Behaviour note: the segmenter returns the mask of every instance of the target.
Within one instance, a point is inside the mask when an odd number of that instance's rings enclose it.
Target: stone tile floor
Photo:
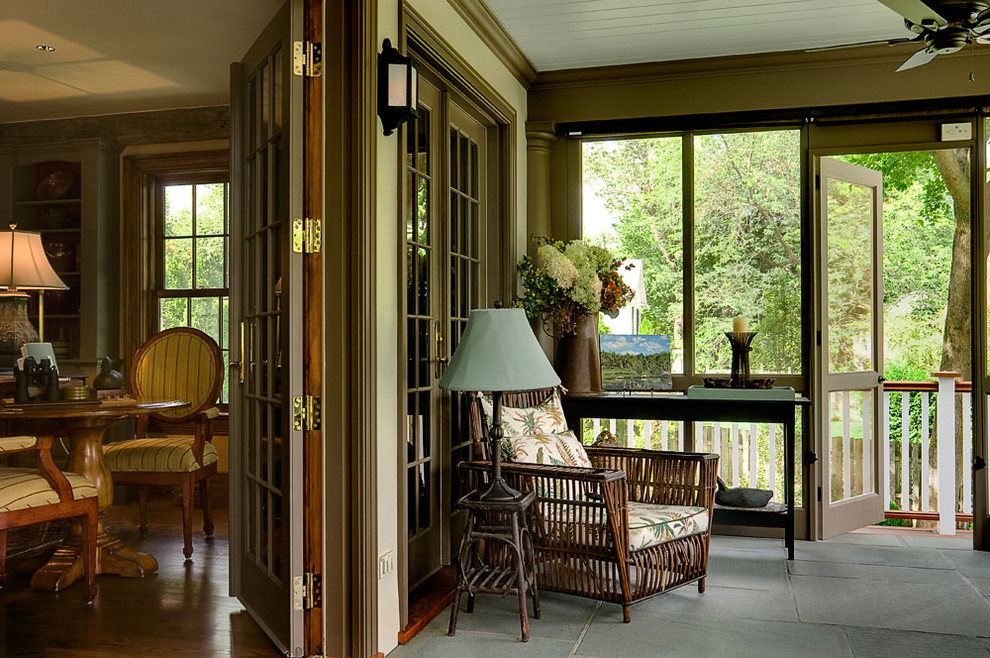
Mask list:
[[[543,618],[531,621],[530,642],[521,643],[516,598],[478,595],[473,615],[460,611],[456,637],[446,637],[449,609],[435,619],[408,644],[392,651],[388,658],[493,656],[587,657],[724,656],[826,656],[831,657],[990,656],[990,553],[971,551],[971,535],[949,538],[925,534],[890,534],[858,531],[823,542],[798,542],[794,562],[786,561],[782,540],[713,536],[706,594],[692,585],[632,606],[632,623],[622,624],[621,606],[548,592],[541,594]]]

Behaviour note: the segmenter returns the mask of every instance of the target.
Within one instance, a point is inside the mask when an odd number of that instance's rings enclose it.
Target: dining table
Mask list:
[[[111,399],[49,402],[41,401],[16,404],[9,400],[0,401],[0,420],[6,421],[8,433],[44,435],[67,439],[69,443],[67,470],[83,476],[93,482],[97,489],[100,518],[97,539],[97,574],[114,574],[127,577],[140,577],[158,570],[158,562],[153,556],[135,549],[107,532],[102,520],[113,505],[113,479],[105,461],[102,444],[107,428],[116,421],[143,415],[151,412],[188,406],[188,401],[180,399],[139,399],[125,396]],[[80,528],[75,523],[72,532],[63,540],[47,563],[33,574],[30,585],[32,589],[55,591],[63,590],[84,574]]]

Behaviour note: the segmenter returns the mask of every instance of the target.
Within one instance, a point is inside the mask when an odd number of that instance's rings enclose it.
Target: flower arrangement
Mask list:
[[[578,317],[583,314],[603,312],[614,318],[618,312],[634,296],[634,291],[626,285],[618,271],[624,262],[614,257],[607,249],[576,240],[567,243],[550,241],[547,237],[536,237],[538,248],[534,258],[526,256],[516,266],[522,281],[524,293],[519,302],[531,320],[542,316],[546,329],[559,336],[574,333]]]

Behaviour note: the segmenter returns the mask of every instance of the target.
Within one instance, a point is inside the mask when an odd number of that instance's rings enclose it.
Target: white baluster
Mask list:
[[[596,440],[601,431],[600,424],[600,419],[592,419],[592,430],[593,440]]]
[[[652,449],[653,448],[652,439],[652,428],[653,420],[644,420],[644,447]]]
[[[930,490],[931,463],[930,458],[930,424],[929,420],[930,408],[930,392],[920,392],[921,398],[921,458],[920,481],[921,497],[920,510],[925,511],[931,511]]]
[[[851,394],[849,390],[843,391],[842,404],[842,469],[843,490],[842,501],[850,498],[851,452]]]
[[[732,446],[732,457],[733,461],[732,470],[732,478],[733,486],[739,486],[740,480],[740,435],[738,423],[732,422],[729,438]]]
[[[910,478],[911,456],[909,431],[910,419],[910,413],[909,404],[910,400],[908,392],[901,392],[901,509],[906,511],[910,509]]]
[[[678,421],[678,445],[677,449],[680,451],[684,451],[685,433],[685,421]]]
[[[891,492],[890,469],[891,460],[890,441],[890,425],[889,420],[890,406],[889,402],[890,394],[887,390],[882,392],[882,401],[881,420],[882,426],[880,435],[882,443],[882,465],[881,476],[882,482],[883,510],[890,510]]]
[[[749,437],[749,477],[750,487],[757,487],[757,480],[760,468],[758,461],[757,445],[758,441],[757,425],[751,422]]]
[[[645,446],[636,443],[635,430],[635,423],[633,419],[626,419],[626,445],[638,448],[642,448]]]
[[[725,460],[722,454],[722,447],[721,424],[720,422],[714,422],[713,439],[713,453],[720,455],[720,465],[719,470],[724,473],[722,464]],[[735,481],[731,481],[730,486],[736,486]]]
[[[972,513],[972,480],[970,466],[972,462],[972,393],[961,393],[963,425],[962,452],[963,476],[963,485],[962,512],[967,513]]]
[[[775,492],[776,482],[776,449],[777,425],[772,423],[769,427],[768,454],[768,488]]]
[[[939,515],[938,534],[949,535],[956,535],[955,506],[955,380],[960,374],[951,372],[937,372],[932,374],[938,379],[938,392],[936,416],[937,427],[936,432],[938,476],[938,509]]]

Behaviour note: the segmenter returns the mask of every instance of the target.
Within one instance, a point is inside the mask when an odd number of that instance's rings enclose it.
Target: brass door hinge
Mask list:
[[[319,77],[322,72],[322,44],[311,42],[295,41],[293,44],[293,71],[295,75],[307,77]]]
[[[309,573],[305,573],[299,576],[295,576],[293,580],[293,595],[294,609],[299,610],[303,610],[310,609],[322,606],[322,578],[320,574]]]
[[[292,245],[294,253],[307,253],[305,254],[317,253],[321,250],[322,244],[322,227],[321,220],[308,218],[304,219],[297,218],[293,220]]]
[[[308,431],[319,430],[321,426],[321,399],[316,396],[295,396],[293,399],[293,426],[296,431]]]

